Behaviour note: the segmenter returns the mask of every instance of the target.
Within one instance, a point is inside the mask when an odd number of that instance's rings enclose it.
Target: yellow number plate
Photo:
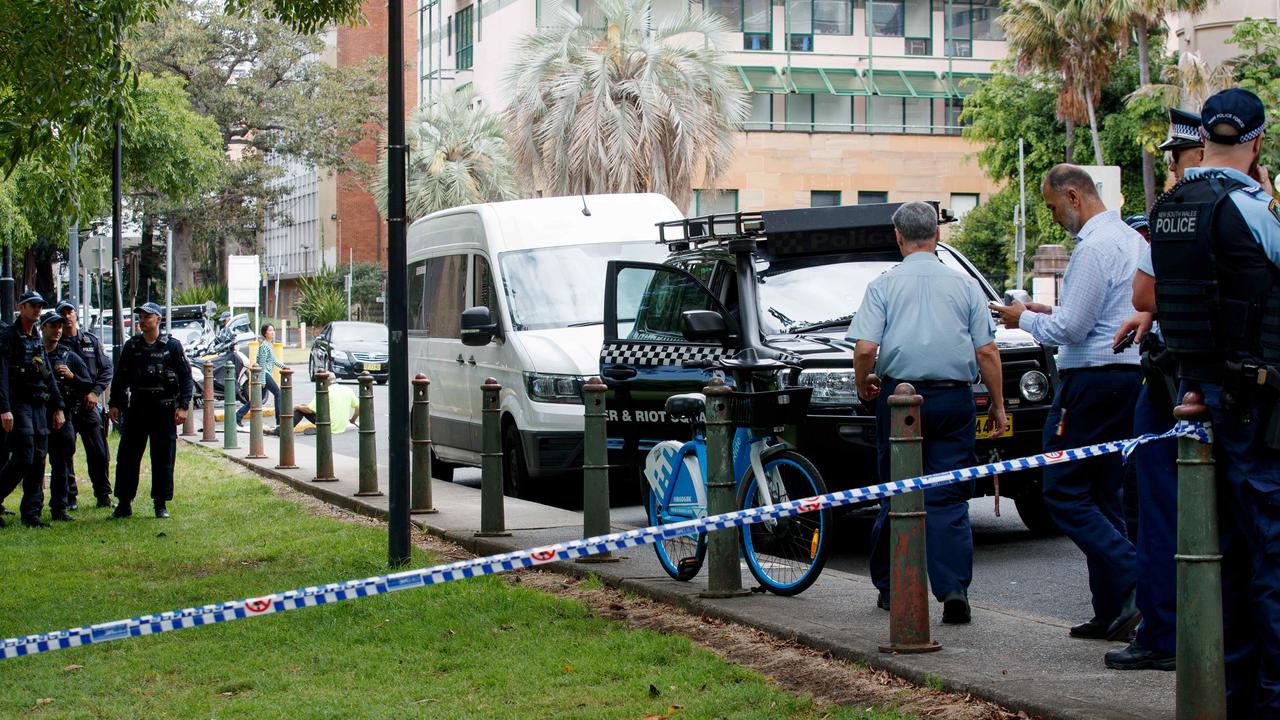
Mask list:
[[[983,439],[987,438],[992,429],[988,415],[984,412],[979,412],[976,419],[976,438]],[[1007,438],[1013,436],[1013,416],[1007,415],[1007,420],[1005,430],[999,437]]]
[[[378,363],[364,363],[363,366],[364,370],[373,372],[374,371],[380,371],[382,368],[382,364]]]

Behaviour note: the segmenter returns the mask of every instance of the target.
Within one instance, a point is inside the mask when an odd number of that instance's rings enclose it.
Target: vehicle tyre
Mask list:
[[[309,381],[313,380],[316,374],[316,368],[314,356],[309,356],[308,361],[308,379]]]
[[[503,484],[504,494],[511,497],[525,497],[529,494],[531,486],[531,478],[529,474],[523,447],[517,427],[513,423],[505,426],[502,439],[503,463]]]
[[[763,588],[778,595],[791,596],[802,592],[814,583],[823,569],[830,549],[833,514],[829,507],[816,511],[743,526],[741,532],[744,554],[749,570]],[[761,459],[768,492],[762,497],[754,472],[749,468],[739,484],[737,503],[739,510],[826,494],[826,487],[813,464],[794,450],[782,449],[768,453]]]
[[[1061,529],[1050,515],[1044,500],[1041,483],[1038,479],[1035,483],[1027,483],[1018,495],[1012,497],[1020,519],[1023,523],[1034,535],[1044,537],[1060,535]]]
[[[389,379],[384,377],[385,378],[380,378],[376,379],[377,384],[380,385],[386,385]]]
[[[431,478],[445,482],[453,482],[456,465],[442,460],[432,451],[431,458]]]
[[[666,573],[678,581],[688,581],[697,575],[704,563],[706,551],[706,534],[702,531],[696,535],[685,535],[667,539],[659,539],[653,544],[661,566]],[[661,498],[646,482],[647,494],[646,505],[649,525],[654,526],[664,524],[660,509]]]

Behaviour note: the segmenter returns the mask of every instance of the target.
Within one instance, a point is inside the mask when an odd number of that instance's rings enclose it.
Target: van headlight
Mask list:
[[[796,386],[813,388],[810,403],[817,405],[852,405],[857,403],[855,375],[853,370],[829,370],[811,369],[801,371],[795,384]]]
[[[1019,383],[1019,390],[1022,397],[1029,402],[1041,402],[1048,397],[1050,389],[1048,378],[1045,374],[1037,370],[1025,372],[1021,377]]]
[[[525,372],[524,377],[527,392],[531,400],[538,402],[560,403],[567,404],[582,404],[582,387],[585,383],[585,378],[581,376],[538,373]]]

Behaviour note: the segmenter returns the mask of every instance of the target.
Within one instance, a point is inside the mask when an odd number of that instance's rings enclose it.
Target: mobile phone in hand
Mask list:
[[[1134,342],[1137,334],[1137,330],[1131,330],[1116,343],[1112,347],[1113,354],[1119,354],[1131,346]]]

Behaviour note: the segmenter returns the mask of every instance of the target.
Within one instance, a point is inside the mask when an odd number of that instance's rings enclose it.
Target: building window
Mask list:
[[[468,6],[458,11],[455,17],[457,44],[456,69],[461,70],[472,68],[473,6]]]
[[[770,0],[703,0],[703,14],[713,14],[724,18],[732,30],[743,32],[743,50],[771,50],[772,16]]]
[[[743,28],[744,10],[744,0],[704,0],[703,5],[704,14],[714,14],[724,18],[731,28]]]
[[[815,95],[813,113],[814,129],[819,132],[848,132],[852,131],[853,113],[852,96],[824,95]]]
[[[734,189],[726,189],[724,190],[695,190],[694,197],[694,206],[692,216],[704,216],[714,214],[730,214],[738,212],[738,191]]]
[[[813,94],[787,94],[785,98],[785,115],[786,129],[792,131],[813,132]]]
[[[790,50],[794,52],[813,52],[813,0],[787,0],[786,9],[789,15],[789,29],[788,42]]]
[[[751,131],[772,130],[773,110],[773,95],[768,93],[751,93],[750,98],[751,107],[749,119],[744,123],[744,130]]]
[[[961,219],[970,211],[979,206],[979,194],[975,193],[952,193],[950,197],[950,209],[954,217]]]
[[[813,0],[813,34],[849,35],[853,34],[852,23],[852,0]]]
[[[870,108],[868,133],[901,133],[902,131],[904,109],[903,98],[879,96],[875,96],[869,99]]]
[[[903,117],[904,131],[909,134],[930,134],[933,126],[932,108],[932,100],[927,98],[903,98]]]
[[[446,17],[447,41],[446,55],[453,56],[453,17]]]
[[[908,54],[929,55],[932,37],[932,17],[933,5],[932,0],[906,0],[904,11],[904,20],[903,29],[905,37],[908,38],[908,46],[925,51],[912,53],[908,49]]]
[[[868,14],[872,35],[880,37],[901,37],[904,33],[904,8],[905,0],[870,0]]]
[[[858,191],[857,196],[857,202],[859,205],[888,203],[888,193],[885,191]]]
[[[841,205],[841,191],[820,191],[816,190],[810,192],[810,207],[832,207]]]
[[[960,117],[963,110],[963,99],[952,98],[946,101],[945,134],[958,135],[962,133],[962,129],[964,125]]]
[[[946,23],[947,35],[946,51],[948,55],[966,57],[971,57],[973,53],[972,41],[1001,41],[1005,39],[1004,33],[996,21],[1002,12],[999,0],[950,0],[950,13]]]

